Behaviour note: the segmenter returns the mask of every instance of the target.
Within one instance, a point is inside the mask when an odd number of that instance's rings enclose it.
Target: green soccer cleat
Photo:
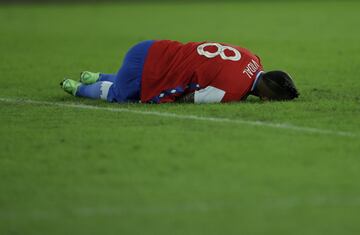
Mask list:
[[[94,83],[99,79],[100,73],[95,73],[88,71],[84,71],[80,73],[80,82],[84,84],[92,84]]]
[[[78,88],[81,84],[80,82],[70,79],[64,79],[60,84],[60,85],[64,91],[73,95],[74,96],[75,96]]]

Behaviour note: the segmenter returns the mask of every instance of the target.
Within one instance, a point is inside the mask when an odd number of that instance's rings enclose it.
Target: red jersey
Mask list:
[[[178,97],[195,91],[195,103],[208,102],[224,102],[239,101],[245,99],[253,88],[256,79],[263,69],[259,58],[246,49],[237,46],[233,46],[226,44],[203,42],[192,42],[185,44],[176,41],[162,40],[154,43],[150,48],[145,62],[142,76],[141,93],[141,102],[153,102],[158,103],[173,102]]]

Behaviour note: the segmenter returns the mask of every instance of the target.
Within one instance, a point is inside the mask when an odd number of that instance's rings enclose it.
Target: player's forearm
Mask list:
[[[187,94],[186,94],[182,96],[175,100],[177,101],[174,102],[181,103],[194,103],[194,96],[195,92]]]

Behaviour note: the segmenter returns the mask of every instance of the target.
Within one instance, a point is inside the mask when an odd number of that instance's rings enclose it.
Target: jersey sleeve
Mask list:
[[[224,90],[211,86],[206,87],[206,88],[195,91],[194,98],[194,103],[220,103],[225,95],[226,92]]]

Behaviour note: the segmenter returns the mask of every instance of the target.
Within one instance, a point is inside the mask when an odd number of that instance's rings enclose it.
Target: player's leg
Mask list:
[[[141,86],[141,79],[145,62],[146,57],[148,53],[149,49],[154,42],[153,40],[147,40],[149,41],[144,41],[137,44],[130,49],[125,56],[122,66],[118,72],[113,87],[114,100],[118,102],[137,102],[140,100]]]
[[[69,79],[65,79],[61,84],[62,88],[67,92],[75,96],[84,97],[94,99],[104,99],[110,102],[136,102],[140,100],[141,78],[143,68],[148,50],[154,41],[150,40],[139,43],[130,49],[125,57],[123,64],[119,71],[116,75],[96,73],[94,73],[87,71],[82,73],[80,77],[80,82]]]
[[[116,74],[112,74],[96,73],[88,71],[84,71],[80,73],[80,82],[84,84],[92,84],[99,81],[104,81],[115,82],[116,76]]]
[[[113,84],[112,82],[106,81],[99,81],[92,84],[88,85],[86,85],[84,84],[79,86],[76,92],[76,96],[88,98],[93,99],[97,99],[108,100],[108,95],[110,88]]]
[[[83,84],[74,80],[68,79],[66,79],[60,84],[64,90],[65,91],[75,96],[79,97],[83,97],[93,99],[99,99],[108,100],[109,102],[113,101],[110,99],[112,98],[108,99],[109,93],[112,93],[111,88],[113,84],[112,82],[106,81],[99,81],[89,85]]]
[[[116,76],[118,75],[114,74],[106,74],[100,73],[99,76],[98,81],[107,81],[112,82],[114,83],[116,79]]]

